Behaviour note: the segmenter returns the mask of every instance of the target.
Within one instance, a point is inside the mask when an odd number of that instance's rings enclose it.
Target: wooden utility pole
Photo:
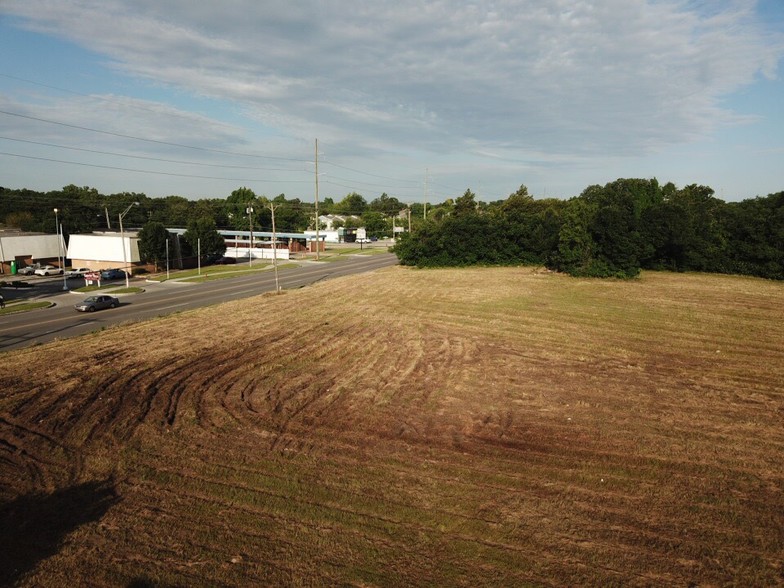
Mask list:
[[[316,228],[315,226],[316,234],[316,260],[320,260],[320,249],[319,226],[320,223],[319,218],[318,204],[319,194],[319,184],[318,161],[318,140],[316,137],[315,142],[315,218]]]
[[[276,293],[280,292],[277,261],[277,241],[276,236],[275,213],[275,208],[276,208],[272,202],[270,202],[271,217],[272,223],[272,236],[273,258],[273,263],[275,278]]]
[[[428,168],[426,168],[426,172],[424,184],[424,220],[428,219],[427,218],[427,203],[428,181]]]
[[[253,254],[253,211],[252,202],[249,201],[245,212],[249,215],[250,227],[250,234],[249,257],[249,266],[252,267]]]

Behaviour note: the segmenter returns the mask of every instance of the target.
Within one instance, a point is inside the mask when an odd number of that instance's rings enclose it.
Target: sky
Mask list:
[[[0,0],[0,187],[51,191],[70,184],[93,187],[103,194],[138,192],[151,197],[224,198],[242,186],[269,197],[281,194],[306,201],[358,192],[370,202],[384,192],[404,202],[440,202],[472,190],[482,202],[504,199],[524,184],[535,197],[569,198],[619,178],[654,178],[681,187],[695,183],[709,186],[726,202],[784,191],[784,0],[368,0],[331,0],[194,2],[190,0]]]

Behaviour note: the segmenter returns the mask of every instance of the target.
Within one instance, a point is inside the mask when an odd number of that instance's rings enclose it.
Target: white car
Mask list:
[[[88,273],[92,273],[92,270],[89,268],[73,268],[66,271],[65,275],[70,277],[77,276],[82,276]]]
[[[35,270],[35,275],[45,276],[61,274],[63,273],[63,269],[53,266],[49,265],[45,265]]]

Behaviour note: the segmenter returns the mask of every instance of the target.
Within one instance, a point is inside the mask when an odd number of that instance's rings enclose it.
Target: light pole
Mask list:
[[[54,208],[53,210],[55,214],[56,226],[56,235],[58,236],[58,240],[59,240],[59,227],[58,212],[59,212],[58,208]],[[58,262],[61,266],[62,268],[62,264],[60,260],[61,249],[58,242]]]
[[[254,246],[253,231],[253,214],[254,210],[249,201],[246,212],[249,216],[250,237],[249,256],[249,267],[252,267],[253,263],[253,250]]]
[[[137,201],[128,206],[125,211],[119,214],[119,220],[121,235],[121,244],[123,252],[123,260],[126,279],[126,288],[129,288],[129,275],[127,258],[124,237],[124,233],[122,221],[124,217],[130,210],[134,206],[139,206],[139,202]]]
[[[56,223],[56,234],[58,238],[58,261],[63,277],[63,289],[64,291],[68,290],[67,283],[67,279],[65,275],[65,254],[62,245],[62,227],[59,221],[58,214],[59,210],[58,208],[54,208]]]

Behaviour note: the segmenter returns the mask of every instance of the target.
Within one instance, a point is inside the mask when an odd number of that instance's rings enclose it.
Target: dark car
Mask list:
[[[233,257],[227,257],[223,256],[225,257],[221,257],[215,261],[215,265],[219,265],[236,264],[237,260]]]
[[[110,269],[106,270],[101,270],[101,280],[110,280],[123,279],[127,276],[124,271],[119,269]]]
[[[82,312],[95,312],[93,311],[109,308],[115,308],[119,306],[119,299],[108,295],[95,295],[87,298],[82,302],[75,305],[75,310]]]
[[[210,254],[203,256],[201,264],[204,265],[210,265],[214,264],[218,262],[218,260],[222,258],[222,254]]]

